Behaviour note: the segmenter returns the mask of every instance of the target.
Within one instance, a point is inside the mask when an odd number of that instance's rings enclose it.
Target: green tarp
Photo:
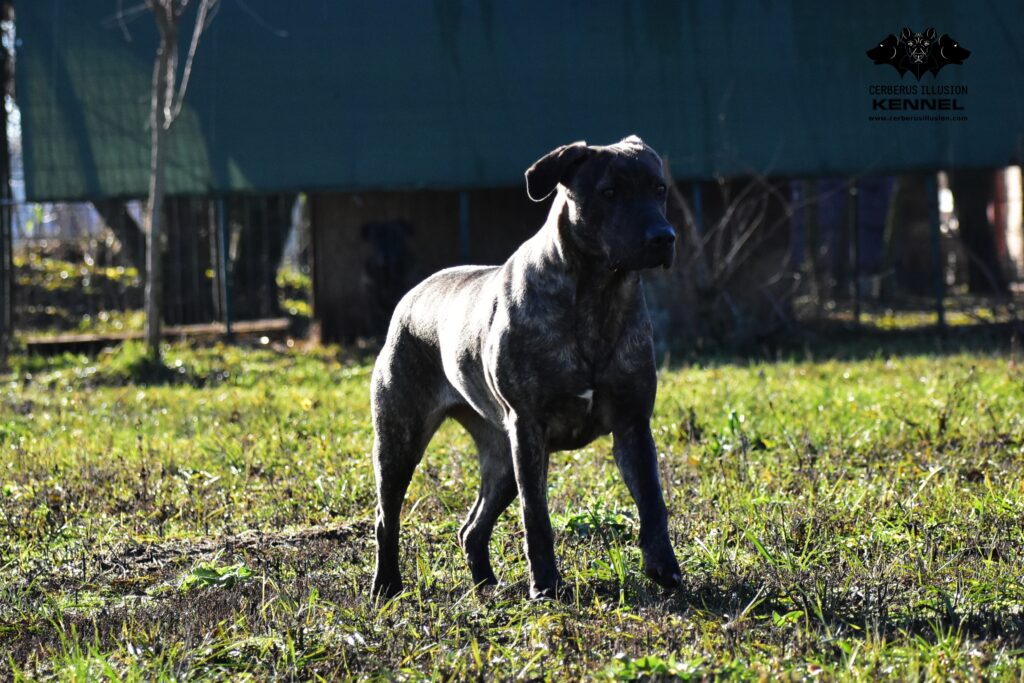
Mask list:
[[[601,144],[637,132],[669,158],[676,178],[707,178],[717,174],[830,175],[1017,163],[1024,154],[1024,4],[1017,0],[847,3],[728,1],[406,1],[221,0],[219,12],[200,46],[184,113],[173,130],[168,183],[170,193],[330,189],[483,187],[518,184],[527,165],[555,145],[579,139]],[[34,201],[145,195],[147,185],[149,87],[156,42],[154,20],[131,0],[17,0],[17,102],[21,106],[27,195]],[[952,35],[972,54],[965,62],[922,77],[873,63],[864,52],[903,27]],[[871,86],[966,87],[966,94],[922,98],[954,100],[963,110],[925,113],[966,115],[967,121],[873,121]],[[181,33],[185,53],[194,6]]]

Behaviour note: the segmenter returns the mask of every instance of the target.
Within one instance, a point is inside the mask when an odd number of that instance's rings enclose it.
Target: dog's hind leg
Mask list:
[[[466,555],[474,583],[478,585],[493,585],[498,583],[489,559],[489,546],[494,526],[498,518],[516,497],[517,491],[508,436],[505,432],[490,425],[481,418],[467,410],[452,415],[471,433],[478,451],[480,466],[480,486],[477,498],[459,532],[459,541]]]
[[[372,399],[375,434],[373,448],[373,461],[377,487],[376,533],[377,549],[376,565],[372,589],[374,594],[390,597],[399,593],[402,588],[399,564],[400,513],[411,478],[431,438],[444,417],[444,409],[429,399],[429,392],[410,391],[408,386],[395,387],[375,376]]]

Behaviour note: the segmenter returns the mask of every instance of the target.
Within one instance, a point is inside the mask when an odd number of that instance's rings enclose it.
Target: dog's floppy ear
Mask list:
[[[568,171],[576,164],[583,160],[589,151],[585,141],[579,141],[568,145],[564,145],[552,151],[537,161],[525,173],[528,197],[538,203],[550,196],[560,182],[567,177]]]

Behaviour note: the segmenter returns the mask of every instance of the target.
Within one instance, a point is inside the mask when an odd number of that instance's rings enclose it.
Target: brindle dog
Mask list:
[[[656,393],[656,369],[650,324],[639,270],[672,264],[676,234],[666,218],[666,182],[658,155],[634,135],[607,147],[578,142],[555,149],[526,170],[527,193],[536,202],[557,192],[546,223],[501,266],[449,268],[431,276],[408,293],[398,305],[372,376],[373,454],[378,496],[376,525],[377,555],[373,592],[391,597],[400,591],[399,548],[400,512],[411,476],[435,430],[447,416],[456,419],[469,431],[479,451],[480,491],[459,534],[475,584],[496,584],[488,549],[493,527],[502,511],[519,495],[530,574],[530,598],[555,597],[559,580],[547,501],[547,473],[550,452],[581,448],[600,435],[613,434],[615,460],[638,508],[644,571],[661,586],[676,587],[681,581],[680,570],[669,540],[666,509],[660,485],[655,444],[649,426]]]

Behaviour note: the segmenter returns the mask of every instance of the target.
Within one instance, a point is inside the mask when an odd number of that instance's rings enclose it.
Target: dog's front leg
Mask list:
[[[530,599],[555,598],[559,577],[554,552],[553,535],[547,502],[547,480],[548,454],[542,427],[536,419],[514,414],[508,419],[507,426],[510,440],[515,477],[520,497],[522,517],[525,531],[525,548],[530,570]]]
[[[664,501],[658,473],[656,449],[648,422],[638,420],[622,425],[613,431],[613,451],[616,462],[637,506],[640,520],[640,546],[643,554],[644,572],[660,585],[671,588],[681,584],[681,573],[668,534],[667,510]]]

